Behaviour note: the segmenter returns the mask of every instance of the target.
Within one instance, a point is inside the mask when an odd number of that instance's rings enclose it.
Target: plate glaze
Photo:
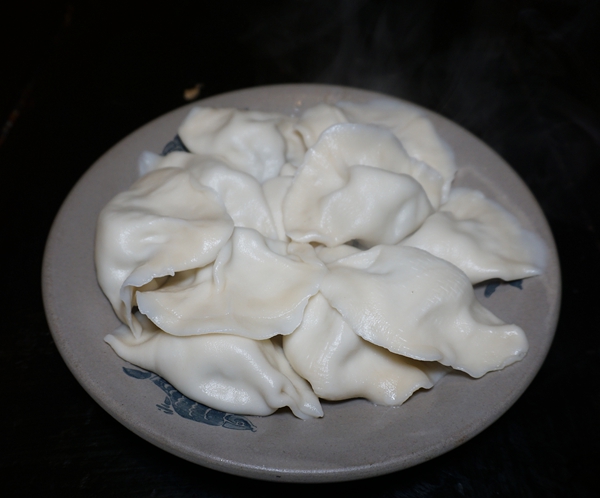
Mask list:
[[[93,255],[96,220],[102,207],[116,194],[128,188],[137,178],[137,158],[142,151],[162,152],[193,105],[242,108],[295,115],[320,102],[333,103],[346,100],[361,103],[389,97],[364,90],[322,85],[282,85],[254,88],[215,96],[173,111],[144,126],[113,147],[92,166],[72,190],[57,215],[48,240],[43,267],[43,293],[48,322],[61,355],[81,385],[110,414],[135,433],[171,453],[204,466],[237,475],[274,481],[309,482],[341,481],[371,477],[413,466],[457,447],[490,425],[518,399],[536,375],[550,347],[558,317],[560,297],[560,275],[556,250],[549,227],[535,199],[519,177],[498,155],[465,130],[436,114],[423,110],[444,140],[453,148],[459,169],[453,185],[477,188],[512,212],[525,227],[541,235],[549,250],[548,268],[542,276],[524,280],[521,285],[477,286],[477,299],[506,322],[519,324],[525,331],[531,346],[526,357],[520,362],[476,380],[458,372],[450,373],[431,390],[418,392],[400,407],[381,407],[360,399],[341,402],[323,402],[324,419],[301,421],[284,409],[268,417],[240,417],[210,410],[183,397],[161,378],[122,361],[102,339],[120,324],[96,281]]]

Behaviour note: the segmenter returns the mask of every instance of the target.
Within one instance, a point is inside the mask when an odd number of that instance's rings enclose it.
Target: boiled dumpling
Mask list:
[[[328,264],[329,270],[322,283],[321,292],[331,306],[337,310],[354,331],[364,339],[389,350],[418,360],[435,361],[466,372],[474,377],[480,377],[490,371],[500,369],[521,359],[526,353],[528,346],[523,330],[514,325],[507,325],[480,304],[466,275],[455,266],[420,249],[398,246],[377,246],[369,250],[354,254]]]
[[[440,203],[446,202],[450,191],[451,183],[456,172],[456,166],[453,153],[449,146],[439,137],[431,123],[423,114],[422,110],[407,104],[380,100],[376,100],[366,104],[357,104],[349,102],[338,102],[337,105],[320,104],[306,110],[298,120],[296,128],[302,136],[307,147],[312,147],[326,129],[336,124],[345,123],[368,124],[375,125],[388,129],[398,138],[409,155],[435,169],[442,176],[443,184],[440,193],[440,201],[429,198],[436,209]]]
[[[323,133],[314,147],[309,150],[284,200],[283,209],[283,219],[287,235],[293,240],[300,242],[314,242],[330,246],[335,246],[355,239],[367,246],[378,244],[395,244],[418,228],[434,210],[422,185],[411,174],[415,172],[414,164],[403,150],[399,142],[387,131],[364,125],[341,124],[333,126]],[[435,179],[440,176],[432,170],[431,185],[435,191]]]
[[[410,156],[422,161],[436,170],[444,178],[442,193],[442,204],[448,197],[452,181],[456,172],[456,166],[451,148],[439,137],[432,124],[423,114],[421,110],[409,104],[379,100],[375,100],[367,104],[356,104],[348,102],[341,102],[337,104],[343,111],[349,122],[375,124],[389,129],[401,142]]]
[[[138,309],[163,330],[174,335],[186,336],[218,332],[235,334],[260,340],[291,333],[301,322],[304,309],[310,297],[317,292],[326,269],[324,264],[318,259],[312,246],[308,244],[288,243],[265,238],[254,230],[236,227],[229,242],[220,251],[213,265],[171,279],[158,289],[137,293]]]
[[[347,122],[348,121],[340,108],[332,105],[321,103],[304,111],[294,128],[300,133],[307,149],[312,147],[318,140],[322,132],[334,125]]]
[[[288,147],[286,140],[279,127],[280,122],[291,119],[281,115],[252,111],[241,111],[236,109],[202,108],[194,108],[179,129],[179,135],[184,144],[191,152],[204,155],[213,155],[222,158],[235,169],[248,173],[257,179],[260,183],[279,174],[282,167],[288,160]],[[299,136],[290,148],[290,160],[297,158],[299,153],[297,149],[300,145]],[[291,126],[287,133],[293,133]]]
[[[400,244],[420,248],[459,267],[469,278],[473,285],[488,279],[499,278],[508,281],[541,274],[545,266],[546,252],[544,244],[537,235],[522,228],[516,218],[496,203],[486,198],[481,192],[467,189],[453,189],[449,200],[440,211],[430,216],[416,232]]]
[[[144,317],[139,317],[143,330],[138,338],[134,337],[127,328],[123,326],[105,339],[121,358],[164,377],[182,393],[192,399],[221,411],[250,415],[269,415],[279,408],[288,406],[297,417],[304,419],[324,416],[318,399],[306,381],[296,374],[287,361],[280,346],[269,340],[261,341],[225,334],[215,334],[187,337],[179,337],[168,334],[158,329]]]
[[[111,303],[118,317],[130,326],[137,336],[140,332],[139,326],[130,311],[135,304],[136,288],[156,286],[159,278],[171,275],[181,271],[201,267],[211,263],[228,241],[233,231],[233,223],[214,191],[198,183],[188,168],[163,168],[147,174],[141,178],[127,191],[117,195],[101,212],[97,226],[95,260],[99,284]]]
[[[430,388],[449,370],[436,362],[419,362],[390,352],[359,337],[337,311],[331,307],[325,298],[319,293],[310,299],[301,324],[294,333],[283,338],[284,351],[293,368],[304,378],[309,381],[315,393],[321,398],[331,400],[340,400],[361,397],[382,405],[400,405],[420,388]]]
[[[190,173],[198,184],[212,189],[217,193],[220,200],[224,205],[227,213],[232,219],[235,226],[255,229],[266,237],[277,238],[277,231],[270,208],[263,192],[262,186],[253,176],[232,168],[225,162],[215,157],[181,152],[173,152],[161,159],[153,168],[178,167],[190,169]]]

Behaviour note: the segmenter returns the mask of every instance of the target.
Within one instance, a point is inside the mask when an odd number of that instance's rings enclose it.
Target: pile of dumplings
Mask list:
[[[478,191],[451,187],[456,170],[452,151],[438,136],[430,121],[415,107],[386,100],[362,104],[316,105],[297,117],[224,108],[194,108],[177,132],[183,147],[164,156],[144,152],[140,161],[140,177],[128,191],[118,194],[102,211],[98,221],[95,253],[98,281],[123,325],[104,339],[121,358],[164,377],[186,396],[218,410],[247,415],[267,415],[286,405],[300,419],[324,416],[319,398],[330,400],[365,398],[380,405],[400,405],[420,388],[430,389],[451,367],[477,378],[524,358],[529,345],[520,327],[505,323],[477,302],[472,285],[494,278],[508,281],[541,274],[545,264],[545,246],[539,237],[521,227],[515,217]]]

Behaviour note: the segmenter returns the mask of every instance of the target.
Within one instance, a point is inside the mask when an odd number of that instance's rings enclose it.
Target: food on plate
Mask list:
[[[401,404],[417,390],[421,388],[429,389],[447,372],[447,368],[436,362],[419,362],[402,355],[394,354],[361,338],[344,319],[340,313],[332,307],[322,294],[318,293],[309,300],[302,323],[295,332],[282,338],[284,351],[293,368],[310,383],[314,391],[319,397],[330,400],[340,400],[359,397],[368,399],[377,404],[391,406]]]
[[[135,338],[124,325],[106,339],[118,354],[132,363],[152,371],[167,379],[183,394],[210,407],[226,412],[237,412],[268,415],[279,408],[288,406],[296,417],[303,419],[324,416],[318,399],[308,383],[291,368],[280,345],[274,340],[255,340],[231,334],[210,334],[182,337],[171,335],[161,330],[141,314],[137,319],[142,326],[142,334]]]
[[[317,105],[296,116],[231,109],[195,108],[177,131],[183,147],[162,156],[144,152],[140,160],[140,178],[129,190],[116,196],[99,215],[96,243],[96,268],[100,285],[123,325],[105,339],[121,358],[163,376],[186,396],[220,410],[249,415],[267,415],[286,405],[299,419],[324,416],[318,399],[337,400],[360,397],[382,405],[400,405],[419,389],[429,389],[453,368],[477,378],[523,359],[529,346],[524,332],[516,325],[506,324],[477,301],[472,285],[493,278],[512,280],[539,275],[545,266],[545,246],[538,236],[522,227],[513,215],[478,191],[451,187],[456,170],[452,152],[423,113],[413,106],[381,100],[365,104],[344,103]]]

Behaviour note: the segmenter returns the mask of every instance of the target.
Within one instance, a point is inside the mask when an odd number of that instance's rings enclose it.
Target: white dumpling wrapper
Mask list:
[[[327,129],[320,136],[327,135],[320,149],[320,154],[328,154],[333,155],[337,161],[342,161],[348,165],[359,165],[369,166],[400,174],[409,175],[421,185],[434,209],[438,208],[442,201],[443,191],[445,187],[445,181],[442,175],[423,161],[410,156],[401,141],[387,128],[371,124],[342,124]]]
[[[527,340],[522,330],[515,325],[507,325],[477,301],[471,283],[463,272],[453,265],[417,248],[397,246],[378,246],[369,250],[346,257],[328,265],[329,271],[322,282],[321,291],[332,307],[338,311],[356,333],[366,340],[389,350],[418,360],[435,361],[466,372],[473,377],[480,377],[491,370],[498,370],[523,358],[528,348]]]
[[[181,152],[172,152],[163,158],[155,165],[155,169],[170,167],[177,167],[188,168],[195,179],[199,184],[214,190],[225,207],[227,213],[232,219],[235,226],[255,229],[268,238],[278,238],[278,232],[261,184],[252,175],[233,169],[223,161],[215,157]]]
[[[164,157],[160,155],[149,151],[143,151],[138,158],[138,172],[139,178],[155,170],[163,158]]]
[[[191,273],[175,277],[156,290],[138,293],[137,300],[139,310],[153,321],[159,328],[173,335],[186,336],[217,332],[234,334],[260,340],[291,333],[299,324],[309,298],[317,292],[326,269],[325,265],[318,259],[312,246],[267,239],[254,230],[236,227],[229,242],[221,250],[213,265]]]
[[[420,362],[390,352],[359,337],[337,311],[331,307],[325,298],[319,292],[309,300],[302,323],[294,333],[283,338],[283,346],[285,354],[293,368],[310,383],[315,393],[321,398],[331,400],[339,400],[361,397],[380,405],[393,406],[402,404],[417,390],[421,388],[430,389],[449,369],[436,362]]]
[[[380,128],[364,125],[340,124],[327,129],[316,144],[308,152],[284,200],[283,217],[287,235],[293,240],[300,242],[315,242],[330,246],[336,246],[355,239],[367,246],[383,243],[395,244],[417,229],[433,209],[421,184],[411,175],[423,172],[404,152],[400,143],[388,132]],[[433,186],[440,176],[430,169]]]
[[[283,219],[283,201],[293,181],[293,176],[280,176],[268,180],[262,184],[262,189],[274,223],[277,235],[275,238],[284,241],[290,241],[286,234]]]
[[[534,233],[524,229],[515,217],[498,204],[488,199],[479,191],[461,188],[453,190],[448,201],[440,211],[430,216],[416,232],[400,243],[404,245],[420,248],[459,267],[469,278],[473,284],[494,278],[502,279],[508,281],[542,274],[546,264],[546,248],[541,238]]]
[[[301,135],[307,149],[312,147],[318,140],[322,132],[334,125],[347,122],[345,115],[338,107],[331,105],[322,103],[306,109],[296,123],[295,128]]]
[[[287,405],[296,417],[303,419],[324,416],[319,400],[307,382],[294,372],[284,355],[282,349],[269,340],[257,341],[243,337],[221,334],[185,337],[177,337],[159,330],[141,316],[140,321],[143,325],[143,330],[138,339],[131,335],[128,329],[122,327],[104,338],[120,357],[129,362],[160,375],[187,397],[221,411],[239,414],[266,416]]]
[[[228,108],[199,108],[193,109],[180,127],[178,133],[182,141],[191,152],[204,155],[214,155],[222,158],[235,169],[250,174],[261,183],[278,175],[287,158],[288,145],[278,126],[280,122],[291,119],[282,115],[253,111],[244,111]],[[292,145],[295,151],[293,155],[296,159],[299,153],[296,149],[301,145],[299,136]],[[290,134],[294,131],[291,126],[285,127]]]
[[[135,299],[136,289],[144,286],[152,288],[159,285],[158,279],[182,271],[205,266],[214,261],[221,248],[225,246],[233,231],[233,223],[214,191],[199,184],[187,168],[166,168],[149,173],[138,180],[128,191],[119,194],[101,211],[97,225],[95,259],[98,281],[120,320],[129,325],[137,337],[141,331],[131,312]]]
[[[430,120],[426,118],[421,110],[412,105],[384,100],[376,100],[366,104],[358,104],[347,102],[341,102],[337,104],[343,111],[348,121],[358,123],[370,123],[383,126],[391,131],[399,139],[410,156],[424,162],[440,173],[444,180],[442,192],[442,204],[446,201],[450,192],[451,184],[457,170],[452,149],[440,138]]]

